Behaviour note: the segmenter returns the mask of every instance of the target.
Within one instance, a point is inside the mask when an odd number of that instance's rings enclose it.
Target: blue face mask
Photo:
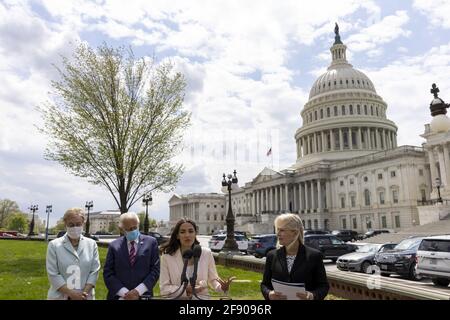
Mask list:
[[[137,230],[129,231],[131,232],[126,232],[126,237],[128,241],[134,241],[138,238],[140,234],[139,230],[135,229]]]

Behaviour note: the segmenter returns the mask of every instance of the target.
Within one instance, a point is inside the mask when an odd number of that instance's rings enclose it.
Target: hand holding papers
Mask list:
[[[286,296],[287,300],[300,300],[300,298],[296,296],[298,292],[305,293],[305,290],[304,283],[290,283],[279,281],[275,279],[272,279],[272,284],[275,292],[278,292],[285,296]]]

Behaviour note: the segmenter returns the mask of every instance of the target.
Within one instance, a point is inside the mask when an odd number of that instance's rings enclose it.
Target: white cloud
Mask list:
[[[445,100],[450,100],[450,81],[447,75],[450,74],[450,42],[448,44],[433,48],[424,54],[416,57],[406,57],[396,62],[375,70],[368,71],[367,75],[371,78],[375,85],[378,93],[383,97],[388,104],[388,117],[395,122],[399,127],[399,144],[414,145],[420,145],[425,141],[418,135],[423,134],[425,124],[431,122],[431,117],[429,107],[432,97],[430,91],[432,83],[436,83],[440,87],[441,93],[441,97]]]
[[[400,37],[404,36],[408,37],[412,32],[404,29],[405,25],[409,22],[409,17],[406,11],[398,11],[393,15],[387,16],[377,23],[375,23],[366,28],[362,29],[359,33],[352,35],[346,41],[347,46],[351,48],[351,50],[356,52],[363,51],[368,51],[373,53],[373,50],[379,50],[379,47]]]
[[[423,13],[431,22],[433,26],[438,27],[450,28],[450,2],[446,0],[415,0],[413,6],[416,9]]]

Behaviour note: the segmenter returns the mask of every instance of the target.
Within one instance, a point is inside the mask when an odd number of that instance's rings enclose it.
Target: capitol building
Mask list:
[[[439,177],[442,185],[440,190],[445,194],[450,180],[450,164],[447,138],[450,120],[444,114],[435,127],[443,127],[434,132],[428,123],[423,137],[428,141],[421,147],[397,145],[397,125],[386,117],[387,104],[377,92],[373,83],[364,73],[354,68],[347,59],[346,46],[341,40],[338,27],[336,26],[334,43],[331,48],[331,62],[327,71],[314,82],[310,91],[309,99],[301,112],[303,124],[295,133],[297,157],[296,163],[284,170],[278,171],[266,168],[251,181],[232,193],[232,208],[236,218],[236,229],[254,233],[272,233],[274,217],[285,212],[299,213],[307,229],[351,229],[362,233],[371,229],[385,228],[397,231],[421,224],[421,206],[425,207],[423,214],[432,215],[433,207],[425,205],[438,196],[433,182]],[[228,205],[228,194],[224,203]]]
[[[351,229],[360,233],[375,229],[387,229],[399,231],[450,219],[450,187],[450,119],[446,116],[448,105],[438,97],[439,89],[433,84],[434,98],[430,106],[432,120],[430,124],[425,124],[425,132],[420,136],[426,140],[421,147],[397,145],[397,125],[386,117],[387,105],[368,76],[353,67],[347,60],[346,46],[341,40],[337,24],[334,43],[331,48],[331,62],[327,71],[314,82],[310,91],[309,99],[301,112],[302,125],[295,133],[297,160],[293,165],[281,171],[265,168],[251,181],[232,191],[231,196],[232,209],[235,216],[235,229],[253,234],[274,232],[273,223],[277,215],[287,212],[300,214],[306,229]],[[170,208],[170,223],[173,227],[180,217],[187,217],[200,222],[200,233],[209,234],[215,230],[224,229],[226,225],[224,217],[228,211],[229,195],[192,194],[188,195],[174,195],[169,202]]]

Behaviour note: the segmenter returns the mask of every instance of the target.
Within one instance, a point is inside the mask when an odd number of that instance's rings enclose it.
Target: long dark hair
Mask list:
[[[196,233],[197,235],[198,231],[198,228],[195,222],[192,220],[185,218],[183,218],[178,221],[173,230],[171,234],[170,239],[166,244],[162,245],[161,249],[162,253],[172,255],[179,249],[181,245],[179,239],[177,239],[177,236],[179,232],[180,228],[183,223],[189,223],[193,226]],[[196,237],[193,245],[199,244],[199,242]]]

